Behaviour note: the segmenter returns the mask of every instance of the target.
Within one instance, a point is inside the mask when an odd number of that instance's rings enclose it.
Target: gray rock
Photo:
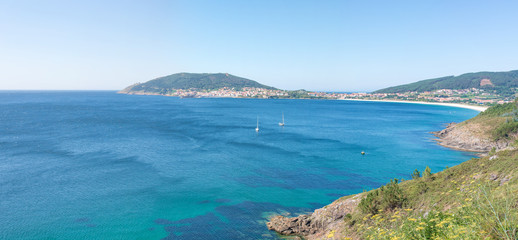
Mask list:
[[[271,218],[267,225],[268,229],[275,231],[283,235],[293,235],[302,236],[308,239],[312,239],[325,233],[331,225],[332,226],[339,225],[344,223],[343,218],[347,213],[352,213],[358,204],[361,198],[362,194],[358,194],[350,198],[343,200],[338,200],[322,208],[316,210],[312,213],[308,215],[306,214],[295,217],[287,217],[279,215]]]

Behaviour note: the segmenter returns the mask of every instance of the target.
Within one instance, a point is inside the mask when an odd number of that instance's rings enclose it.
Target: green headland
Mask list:
[[[137,83],[123,89],[118,93],[145,95],[157,95],[200,98],[204,97],[249,98],[261,98],[336,99],[407,101],[454,103],[488,106],[496,104],[509,102],[513,100],[518,89],[518,70],[506,72],[488,72],[468,73],[457,76],[450,76],[420,81],[409,84],[381,89],[370,93],[364,92],[345,93],[341,92],[326,92],[299,90],[283,90],[262,84],[256,81],[236,76],[226,73],[179,73],[157,78],[143,83]]]

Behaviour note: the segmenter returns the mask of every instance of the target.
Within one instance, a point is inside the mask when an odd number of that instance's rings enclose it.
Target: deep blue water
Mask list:
[[[442,129],[446,123],[465,120],[476,115],[476,111],[450,107],[397,103],[315,100],[209,99],[182,99],[169,97],[120,95],[113,92],[7,92],[0,92],[0,239],[275,239],[276,235],[266,229],[264,222],[269,215],[283,212],[302,213],[328,204],[340,196],[356,193],[382,185],[392,178],[409,178],[412,171],[430,166],[433,172],[467,161],[473,155],[437,146],[429,132]],[[283,111],[286,127],[278,126]],[[255,133],[257,115],[261,132]]]

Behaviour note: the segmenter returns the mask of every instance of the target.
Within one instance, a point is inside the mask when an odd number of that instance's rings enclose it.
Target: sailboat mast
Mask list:
[[[257,133],[259,131],[258,122],[258,115],[257,118],[257,125],[255,130],[256,130]]]

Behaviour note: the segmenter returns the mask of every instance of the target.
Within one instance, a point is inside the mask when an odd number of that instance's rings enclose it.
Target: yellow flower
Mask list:
[[[404,210],[408,212],[412,211],[413,210],[409,208],[407,209]]]
[[[333,238],[334,236],[335,230],[332,230],[327,236],[327,238]]]
[[[426,225],[426,223],[422,222],[420,222],[419,225]]]
[[[412,218],[408,218],[409,221],[412,221],[414,222],[418,219]]]
[[[423,227],[417,227],[416,230],[417,231],[423,230],[425,228]]]
[[[390,222],[395,222],[396,220],[397,219],[394,219],[390,220]]]

